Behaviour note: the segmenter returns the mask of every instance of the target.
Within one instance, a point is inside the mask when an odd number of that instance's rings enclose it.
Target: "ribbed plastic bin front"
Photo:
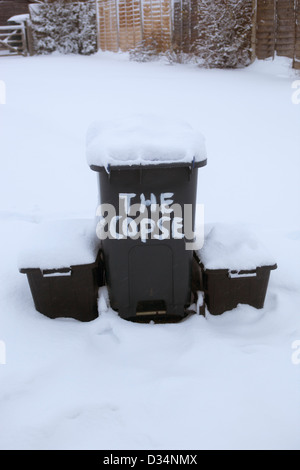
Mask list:
[[[186,249],[186,240],[175,238],[171,228],[168,238],[162,240],[153,238],[150,233],[147,240],[127,238],[127,239],[107,238],[102,241],[106,278],[112,308],[118,311],[120,316],[127,319],[134,319],[169,318],[182,318],[186,313],[186,307],[191,303],[191,284],[193,251]],[[206,162],[195,163],[170,164],[133,167],[112,167],[109,173],[103,168],[90,166],[99,173],[100,204],[110,204],[116,208],[117,216],[120,197],[130,197],[130,204],[138,204],[147,200],[159,204],[167,198],[180,206],[184,217],[184,205],[191,205],[193,214],[192,226],[194,222],[198,167],[204,166]]]
[[[61,317],[72,318],[82,321],[91,321],[98,317],[97,300],[99,286],[103,286],[103,267],[100,255],[100,252],[95,263],[90,264],[74,266],[67,268],[47,270],[35,269],[21,269],[20,272],[26,274],[28,279],[29,284],[36,310],[52,319]]]
[[[217,270],[208,269],[203,271],[203,275],[205,296],[205,301],[209,312],[213,315],[219,315],[229,310],[236,308],[238,304],[247,304],[258,309],[263,308],[270,276],[270,271],[276,269],[278,265],[258,267],[256,270],[235,272],[223,269]]]

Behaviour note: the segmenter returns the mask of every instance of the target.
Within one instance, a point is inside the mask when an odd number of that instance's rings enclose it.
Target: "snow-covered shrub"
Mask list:
[[[179,47],[173,47],[173,48],[166,52],[165,55],[167,62],[172,65],[177,63],[182,64],[194,64],[203,65],[203,60],[192,53],[186,53],[182,51]]]
[[[198,33],[198,38],[196,42],[195,52],[207,67],[230,68],[234,68],[248,65],[251,61],[251,52],[252,16],[252,1],[246,0],[198,0],[198,16],[196,29]]]
[[[97,51],[96,30],[96,18],[95,3],[90,1],[73,3],[60,0],[52,3],[47,3],[39,4],[35,12],[31,14],[31,20],[30,24],[32,29],[34,41],[34,47],[37,54],[46,54],[58,50],[60,53],[91,54]]]
[[[154,40],[150,42],[145,40],[143,40],[133,49],[129,51],[130,60],[136,61],[139,62],[148,62],[156,60],[159,58],[159,54],[157,46],[156,41]]]
[[[140,62],[146,62],[158,60],[159,58],[164,57],[170,46],[168,36],[162,31],[153,31],[151,35],[145,37],[135,48],[130,51],[130,59]]]

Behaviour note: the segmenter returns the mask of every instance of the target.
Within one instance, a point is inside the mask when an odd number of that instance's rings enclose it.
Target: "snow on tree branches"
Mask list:
[[[52,3],[45,3],[39,4],[37,9],[31,15],[31,26],[33,34],[35,51],[39,54],[46,54],[56,51],[66,54],[71,53],[88,55],[97,51],[96,30],[96,14],[94,2],[85,2],[71,3],[60,0]]]
[[[196,54],[205,66],[222,68],[226,67],[233,68],[249,65],[251,61],[251,48],[252,22],[253,6],[251,0],[198,0],[198,19],[196,28],[198,38],[196,39],[195,50]]]

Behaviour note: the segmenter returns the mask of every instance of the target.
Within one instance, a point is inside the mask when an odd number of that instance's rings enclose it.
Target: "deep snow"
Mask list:
[[[292,363],[293,343],[300,339],[300,225],[299,221],[300,187],[299,183],[300,107],[292,103],[292,81],[296,79],[286,59],[255,63],[247,69],[234,71],[202,70],[195,66],[129,62],[126,54],[100,54],[90,57],[65,56],[0,58],[0,79],[5,81],[7,90],[6,105],[0,105],[0,146],[1,150],[0,199],[1,258],[0,269],[0,340],[6,344],[6,365],[0,364],[0,449],[65,449],[69,448],[114,449],[138,448],[159,449],[300,448],[300,366]],[[272,272],[264,310],[242,306],[219,317],[191,317],[180,324],[144,325],[127,323],[106,307],[106,291],[102,288],[99,303],[100,318],[88,324],[62,319],[50,320],[35,311],[25,276],[18,272],[17,255],[23,238],[34,223],[59,218],[94,218],[97,202],[97,177],[88,167],[85,156],[85,135],[89,124],[100,117],[112,119],[126,112],[167,112],[190,122],[205,135],[208,153],[208,166],[199,170],[198,202],[205,204],[205,221],[248,225],[269,249],[278,264],[278,269]]]

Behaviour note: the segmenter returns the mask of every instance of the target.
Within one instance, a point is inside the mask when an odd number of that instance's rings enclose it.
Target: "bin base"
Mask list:
[[[148,323],[152,322],[156,324],[178,323],[182,321],[184,319],[190,314],[186,313],[185,315],[180,317],[179,316],[163,315],[135,316],[122,319],[126,319],[125,320],[137,323]]]
[[[177,323],[184,319],[190,315],[196,313],[196,309],[191,306],[196,303],[193,301],[186,305],[167,305],[162,301],[149,301],[145,302],[137,303],[136,307],[131,305],[127,307],[117,308],[111,304],[111,308],[116,311],[121,318],[128,321],[143,323],[148,323],[152,322],[157,323]],[[194,295],[191,299],[195,299]]]
[[[176,323],[180,321],[192,312],[183,306],[176,306],[173,308],[168,307],[164,309],[135,310],[131,308],[125,309],[119,309],[118,313],[120,317],[126,320],[143,323],[155,322],[156,323]]]

